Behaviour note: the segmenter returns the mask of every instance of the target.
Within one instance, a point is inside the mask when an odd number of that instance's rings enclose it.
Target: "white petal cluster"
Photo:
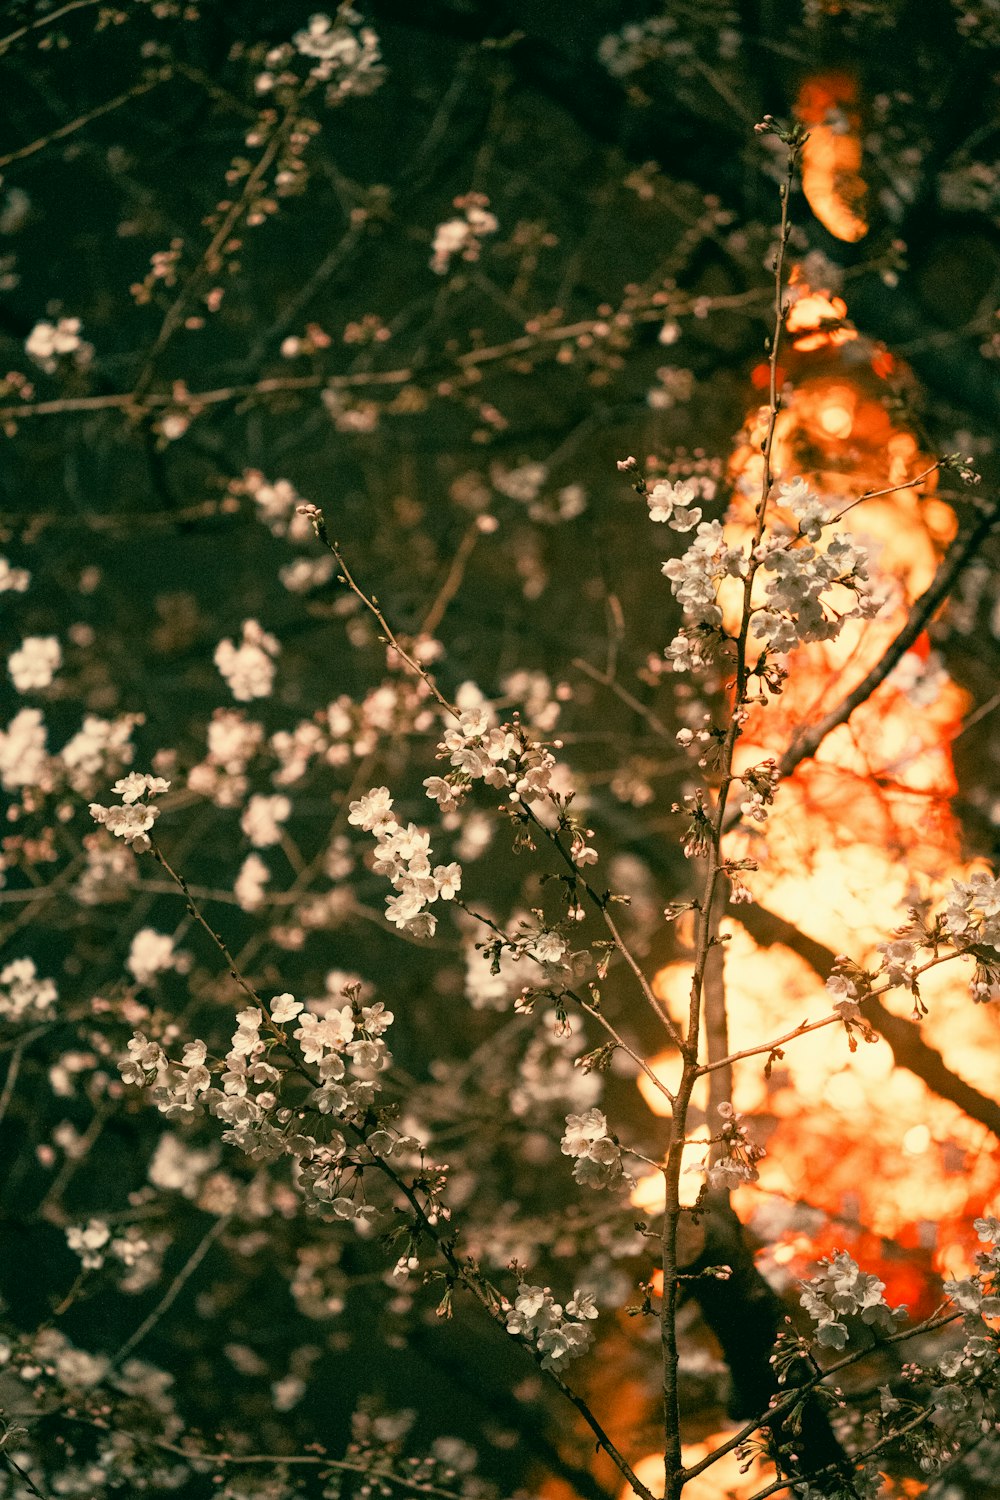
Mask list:
[[[95,821],[107,827],[114,836],[123,838],[133,849],[141,852],[151,847],[147,835],[159,815],[159,809],[142,804],[134,806],[117,806],[106,807],[92,802],[90,806],[91,815]]]
[[[558,1370],[571,1360],[585,1354],[593,1340],[594,1332],[588,1323],[599,1316],[592,1295],[577,1290],[565,1307],[555,1302],[550,1289],[521,1282],[513,1306],[505,1305],[507,1332],[533,1344],[542,1356],[541,1368]]]
[[[434,776],[425,779],[423,784],[429,797],[438,802],[442,811],[454,811],[472,783],[477,780],[506,793],[510,801],[530,803],[549,793],[556,762],[550,751],[533,741],[518,722],[491,726],[486,708],[478,707],[461,713],[457,727],[448,730],[437,748],[438,759],[448,759],[453,770],[444,777]]]
[[[243,709],[218,708],[214,712],[207,731],[207,753],[204,759],[193,767],[188,774],[188,785],[193,791],[210,798],[219,808],[234,808],[242,803],[248,790],[247,767],[263,744],[265,736],[264,726],[256,720],[248,719]]]
[[[53,979],[42,979],[38,976],[35,961],[27,957],[10,961],[0,972],[0,1018],[18,1021],[26,1016],[33,1018],[49,1011],[57,999],[57,991]]]
[[[606,1117],[599,1109],[593,1108],[580,1115],[571,1114],[566,1117],[566,1131],[561,1141],[561,1153],[575,1158],[573,1169],[574,1180],[596,1190],[611,1185],[622,1177],[621,1151],[616,1141],[609,1135]]]
[[[86,1223],[67,1226],[65,1233],[68,1248],[78,1254],[83,1269],[101,1269],[109,1255],[127,1267],[132,1266],[151,1249],[148,1243],[135,1229],[126,1231],[125,1235],[113,1237],[110,1226],[104,1221],[92,1216]]]
[[[128,776],[115,782],[111,791],[122,796],[122,803],[108,807],[95,803],[90,803],[89,810],[94,820],[106,827],[114,836],[122,838],[135,852],[145,852],[151,847],[148,833],[159,815],[159,809],[139,800],[143,795],[157,796],[168,790],[170,783],[161,777],[131,772]]]
[[[945,914],[945,926],[955,945],[963,948],[974,942],[1000,950],[1000,880],[984,871],[976,871],[968,882],[954,881]]]
[[[229,637],[221,641],[214,652],[214,662],[237,701],[246,702],[271,695],[275,673],[275,659],[282,648],[274,636],[264,631],[256,620],[250,619],[243,622],[240,646],[236,646]]]
[[[718,588],[725,577],[745,577],[749,562],[743,551],[726,543],[721,522],[717,521],[699,523],[694,540],[680,559],[669,559],[661,568],[685,615],[685,626],[673,640],[665,653],[675,672],[703,667],[707,660],[702,649],[705,629],[718,630],[722,623],[722,611],[718,603]]]
[[[30,636],[23,639],[20,648],[13,652],[8,659],[8,671],[17,691],[21,693],[33,692],[48,687],[62,662],[62,653],[60,644],[56,636]]]
[[[291,815],[292,805],[288,796],[278,795],[255,795],[250,798],[240,820],[241,829],[255,848],[265,848],[280,844],[283,836],[283,825]]]
[[[41,369],[50,374],[56,372],[60,359],[70,359],[79,367],[89,363],[93,355],[93,347],[80,337],[81,319],[74,317],[64,318],[54,323],[45,320],[39,321],[32,329],[25,343],[25,352]]]
[[[11,792],[25,786],[45,787],[50,778],[47,772],[48,758],[46,750],[47,732],[42,712],[34,707],[21,710],[10,722],[6,730],[0,732],[0,783],[6,791]]]
[[[435,229],[430,267],[436,274],[443,275],[448,271],[452,258],[457,255],[467,262],[478,261],[482,237],[497,232],[500,223],[488,207],[488,198],[480,194],[470,193],[454,200],[454,206],[462,211],[463,215],[439,223]]]
[[[269,483],[262,471],[250,469],[244,472],[238,488],[250,496],[257,507],[258,518],[268,527],[274,536],[285,537],[292,541],[301,542],[313,537],[312,527],[308,517],[300,513],[299,508],[304,502],[289,480],[281,478]]]
[[[0,593],[11,591],[24,593],[30,585],[31,575],[27,569],[12,567],[6,557],[0,556]]]
[[[363,97],[375,91],[384,78],[378,34],[371,27],[362,24],[362,16],[348,4],[341,4],[334,19],[323,13],[312,14],[306,27],[295,33],[292,40],[295,50],[302,56],[317,60],[308,76],[327,85],[327,103],[333,105],[350,96]]]
[[[824,526],[830,522],[831,514],[827,506],[808,486],[803,477],[797,477],[791,481],[778,483],[778,494],[780,503],[794,514],[798,522],[800,533],[811,541],[819,540]]]
[[[862,1272],[848,1252],[839,1252],[830,1259],[820,1260],[821,1274],[802,1284],[800,1303],[816,1323],[816,1340],[819,1345],[842,1350],[848,1342],[850,1330],[845,1318],[860,1318],[861,1322],[887,1332],[892,1331],[894,1320],[903,1316],[904,1308],[892,1309],[884,1298],[885,1285],[874,1274]]]
[[[131,763],[135,752],[130,738],[141,716],[124,715],[114,720],[109,720],[87,713],[84,717],[81,729],[62,747],[59,756],[71,787],[77,792],[85,792],[98,777],[106,777],[112,770]]]
[[[241,909],[247,912],[256,912],[264,905],[266,898],[266,888],[271,872],[259,855],[252,853],[244,860],[234,883],[233,892]]]
[[[694,484],[688,481],[673,483],[658,481],[646,495],[650,521],[666,523],[674,530],[684,534],[693,529],[702,519],[702,510],[693,503],[700,495]]]
[[[159,973],[171,971],[177,967],[179,955],[175,951],[173,939],[167,934],[160,933],[151,927],[144,927],[135,933],[125,965],[139,985],[150,985]]]
[[[387,787],[378,787],[350,804],[348,822],[376,836],[374,871],[388,878],[397,894],[387,899],[386,914],[395,927],[420,937],[433,937],[437,917],[425,909],[439,899],[452,900],[461,887],[461,867],[456,863],[432,867],[430,859],[430,834],[411,823],[404,828],[396,822],[392,811],[393,803]]]
[[[771,575],[767,583],[765,605],[754,613],[752,632],[775,652],[784,653],[803,643],[836,638],[845,618],[868,617],[876,613],[880,602],[871,594],[868,580],[866,548],[846,535],[838,534],[821,550],[808,541],[802,545],[779,545],[768,548],[761,570]],[[857,601],[850,609],[827,610],[829,590],[838,586],[854,593]]]
[[[297,1159],[297,1183],[311,1210],[327,1217],[369,1220],[372,1215],[363,1199],[341,1196],[342,1180],[357,1181],[358,1167],[416,1142],[379,1126],[370,1128],[370,1112],[380,1088],[379,1076],[392,1062],[384,1037],[394,1018],[381,1002],[361,1004],[357,987],[351,987],[341,1008],[330,1006],[319,1016],[286,992],[274,997],[267,1015],[261,1005],[249,1005],[238,1013],[228,1052],[221,1061],[210,1059],[203,1040],[188,1041],[179,1060],[169,1059],[160,1045],[135,1032],[118,1067],[124,1082],[150,1088],[152,1100],[168,1119],[187,1119],[205,1110],[225,1124],[222,1140],[240,1147],[253,1161],[273,1160],[286,1155]],[[276,1038],[287,1048],[296,1043],[302,1065],[315,1082],[307,1103],[317,1115],[366,1127],[368,1155],[362,1162],[350,1154],[344,1134],[324,1124],[321,1133],[310,1134],[301,1122],[307,1117],[280,1107],[283,1070],[270,1060],[270,1044]]]
[[[828,508],[800,477],[778,485],[778,501],[798,520],[796,532],[780,525],[763,537],[753,556],[754,569],[766,581],[762,599],[753,607],[753,636],[773,653],[784,654],[804,643],[835,638],[846,618],[873,616],[880,606],[868,580],[866,548],[847,534],[837,533],[821,546],[824,529],[832,523]],[[665,652],[675,671],[696,670],[707,666],[711,639],[721,635],[723,616],[719,600],[719,587],[727,577],[747,577],[751,560],[741,548],[728,547],[720,521],[699,523],[695,538],[682,557],[668,560],[662,568],[685,615],[685,625]],[[700,519],[701,511],[690,507],[698,492],[691,483],[671,484],[660,482],[646,495],[651,518],[686,532]],[[835,590],[855,596],[853,604],[843,604],[835,598]]]

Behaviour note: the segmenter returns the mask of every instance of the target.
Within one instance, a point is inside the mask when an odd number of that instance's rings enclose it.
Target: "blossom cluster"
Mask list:
[[[780,779],[780,774],[773,758],[769,758],[759,764],[744,771],[741,775],[744,790],[741,810],[743,814],[760,823],[765,823]]]
[[[461,712],[457,727],[447,731],[437,749],[438,758],[447,758],[454,769],[444,777],[434,776],[425,779],[423,784],[429,797],[438,802],[443,812],[454,811],[474,781],[481,780],[493,788],[506,792],[509,801],[529,803],[549,793],[556,760],[548,749],[532,741],[518,722],[492,725],[486,708],[478,707]]]
[[[995,1359],[997,1354],[997,1337],[995,1332],[984,1325],[983,1320],[1000,1318],[1000,1221],[992,1215],[975,1219],[974,1225],[979,1241],[989,1248],[976,1254],[976,1269],[970,1277],[945,1280],[943,1290],[956,1307],[962,1312],[966,1338],[962,1347],[946,1354],[940,1362],[941,1374],[949,1380],[964,1370],[975,1372],[986,1360]]]
[[[240,645],[236,646],[230,638],[223,639],[215,649],[214,662],[237,701],[246,702],[271,695],[275,673],[275,659],[280,653],[280,644],[274,636],[263,630],[256,620],[248,619],[243,622]]]
[[[718,595],[725,578],[747,578],[751,571],[767,577],[762,597],[754,602],[751,628],[756,639],[773,653],[785,654],[800,644],[836,637],[845,618],[874,616],[881,605],[868,580],[866,548],[845,534],[836,534],[823,546],[817,546],[832,519],[825,505],[800,477],[777,485],[779,503],[797,518],[797,531],[778,525],[765,535],[751,557],[743,547],[729,545],[721,521],[701,522],[701,510],[690,503],[698,496],[692,483],[657,483],[647,495],[651,520],[665,522],[682,533],[697,525],[695,537],[685,553],[664,563],[662,569],[685,615],[685,624],[665,652],[675,671],[696,670],[706,666],[712,642],[722,638],[723,614]],[[832,590],[843,589],[854,595],[853,606],[832,608]],[[635,469],[631,459],[622,468]]]
[[[718,600],[719,586],[726,577],[746,577],[749,562],[742,548],[728,545],[721,522],[716,520],[698,524],[694,540],[680,559],[672,558],[663,564],[662,571],[669,581],[672,592],[683,610],[686,624],[667,648],[666,656],[674,671],[699,670],[708,665],[707,649],[710,637],[721,630],[723,615]]]
[[[159,815],[159,809],[141,800],[144,796],[156,796],[168,791],[170,783],[162,777],[131,772],[127,776],[116,781],[112,788],[113,793],[121,796],[123,802],[108,807],[92,802],[89,809],[94,820],[105,827],[115,836],[121,838],[136,852],[145,852],[152,846],[148,834]]]
[[[322,13],[311,15],[307,26],[293,36],[293,46],[300,55],[315,60],[309,76],[327,85],[327,104],[334,104],[349,96],[362,97],[375,91],[384,78],[379,40],[375,30],[362,23],[362,16],[349,4],[341,4],[334,20]]]
[[[832,639],[839,634],[844,618],[869,618],[878,612],[882,601],[872,592],[867,572],[867,549],[843,533],[834,535],[822,550],[810,543],[794,544],[775,533],[762,544],[761,569],[770,575],[765,588],[765,602],[753,615],[753,634],[774,652],[785,653],[804,643]],[[829,591],[837,585],[855,594],[855,604],[847,609],[828,609]]]
[[[452,900],[461,887],[461,866],[454,862],[432,868],[430,860],[430,834],[410,822],[404,829],[394,818],[392,797],[386,787],[378,787],[350,804],[348,822],[374,834],[376,841],[374,871],[388,878],[397,894],[386,899],[386,916],[396,927],[419,937],[431,937],[436,929],[436,916],[424,909],[439,899]]]
[[[69,1225],[66,1230],[67,1247],[78,1255],[83,1269],[101,1269],[109,1254],[125,1266],[131,1266],[150,1251],[149,1243],[137,1232],[132,1230],[120,1236],[114,1235],[108,1223],[96,1217],[92,1217],[84,1224]]]
[[[430,266],[438,275],[446,275],[453,257],[458,255],[468,263],[479,259],[481,241],[484,236],[495,233],[499,227],[499,220],[488,208],[489,199],[485,195],[471,192],[454,199],[454,205],[463,215],[439,223],[435,229]]]
[[[581,1114],[571,1114],[566,1117],[566,1130],[560,1143],[563,1154],[574,1158],[573,1177],[579,1183],[595,1189],[605,1188],[619,1181],[623,1175],[620,1146],[609,1132],[606,1116],[596,1107]]]
[[[884,1298],[885,1286],[874,1274],[863,1272],[848,1252],[839,1252],[831,1258],[820,1260],[821,1273],[802,1284],[800,1303],[816,1323],[816,1341],[821,1346],[842,1349],[847,1345],[850,1335],[850,1320],[859,1319],[864,1325],[890,1333],[895,1323],[905,1316],[905,1307],[892,1308]]]
[[[12,566],[6,557],[0,555],[0,594],[7,592],[25,592],[29,587],[31,579],[31,574],[28,569]]]
[[[378,1076],[392,1060],[383,1036],[394,1018],[381,1002],[362,1005],[356,987],[346,1005],[325,1007],[322,1014],[308,1009],[288,992],[274,998],[267,1013],[261,1005],[247,1006],[237,1014],[228,1054],[218,1062],[210,1059],[205,1041],[186,1042],[180,1060],[170,1060],[160,1045],[136,1031],[118,1067],[124,1082],[148,1087],[159,1110],[169,1119],[191,1118],[204,1109],[227,1127],[221,1137],[257,1161],[289,1156],[298,1159],[297,1185],[313,1211],[337,1218],[372,1218],[368,1207],[340,1191],[345,1174],[359,1180],[364,1163],[350,1152],[343,1132],[325,1125],[310,1132],[306,1123],[311,1115],[337,1120],[362,1134],[370,1159],[381,1159],[412,1142],[377,1125],[369,1130],[371,1110],[379,1090]],[[282,1107],[280,1098],[287,1067],[275,1064],[274,1041],[293,1057],[293,1067],[313,1080],[304,1109]],[[293,1023],[292,1039],[299,1045],[293,1054],[285,1029]]]
[[[766,1155],[764,1148],[752,1141],[744,1116],[736,1112],[730,1103],[724,1101],[718,1105],[717,1111],[722,1121],[720,1143],[725,1153],[707,1167],[707,1182],[712,1187],[730,1191],[746,1183],[756,1181],[759,1175],[756,1163]]]
[[[67,360],[80,367],[88,365],[93,357],[93,347],[80,337],[81,321],[78,317],[61,317],[54,323],[44,320],[38,322],[32,329],[25,343],[25,352],[47,374],[55,373],[61,360]]]
[[[691,481],[674,482],[660,481],[653,485],[646,498],[649,509],[649,520],[666,523],[673,529],[683,534],[690,531],[702,520],[703,511],[693,503],[699,497],[699,491]]]
[[[61,645],[55,636],[30,636],[23,639],[21,646],[8,657],[8,670],[14,686],[19,693],[34,692],[49,686],[62,661]]]
[[[39,978],[34,960],[26,957],[10,961],[0,972],[0,1019],[19,1021],[27,1015],[33,1017],[48,1012],[57,1000],[57,990],[53,980]]]
[[[513,1305],[505,1307],[507,1332],[531,1342],[542,1356],[541,1365],[544,1369],[557,1370],[565,1363],[584,1354],[593,1341],[594,1331],[588,1324],[598,1316],[593,1295],[577,1290],[565,1307],[555,1302],[549,1288],[520,1282]]]
[[[966,947],[974,943],[1000,949],[1000,880],[983,871],[975,871],[968,882],[954,881],[945,914],[945,924],[948,932],[956,946]]]

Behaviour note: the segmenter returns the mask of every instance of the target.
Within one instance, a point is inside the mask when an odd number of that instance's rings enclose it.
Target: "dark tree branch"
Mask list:
[[[1000,1138],[1000,1105],[977,1090],[946,1066],[941,1054],[923,1039],[919,1026],[890,1012],[876,996],[864,1001],[864,1018],[888,1042],[897,1065],[915,1074],[937,1095],[953,1103]],[[799,955],[824,979],[830,974],[837,956],[831,949],[805,935],[791,923],[756,905],[747,904],[731,908],[732,914],[761,946],[781,943]]]

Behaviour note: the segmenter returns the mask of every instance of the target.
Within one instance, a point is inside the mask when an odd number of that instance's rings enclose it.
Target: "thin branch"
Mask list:
[[[230,976],[255,1004],[261,1007],[267,1014],[267,1008],[257,992],[242,975],[233,956],[221,935],[210,925],[198,907],[191,889],[184,878],[172,868],[157,845],[151,841],[150,852],[184,895],[189,913],[208,935],[226,960]]]
[[[0,169],[35,154],[54,142],[66,138],[98,118],[111,112],[150,91],[173,76],[173,69],[168,65],[147,79],[29,144],[0,157]]]
[[[840,704],[815,725],[796,737],[779,761],[778,774],[783,779],[791,774],[801,762],[814,756],[824,740],[834,729],[847,722],[857,707],[866,701],[888,676],[921,634],[938,608],[948,597],[959,575],[980,544],[990,533],[1000,517],[1000,500],[994,500],[964,536],[955,542],[943,560],[931,584],[912,607],[905,626],[874,667]]]
[[[341,570],[341,581],[345,583],[366,608],[373,614],[383,632],[385,642],[389,645],[412,672],[424,682],[440,706],[452,717],[457,719],[461,716],[458,708],[440,691],[434,678],[402,645],[380,609],[376,595],[367,595],[353,577],[340,549],[340,545],[329,537],[323,513],[318,507],[310,505],[302,508],[309,517],[318,539],[333,555]]]
[[[887,982],[861,1000],[862,1015],[871,1027],[884,1037],[891,1049],[897,1065],[919,1077],[934,1094],[953,1103],[1000,1138],[1000,1104],[975,1088],[947,1067],[941,1054],[924,1040],[919,1026],[891,1012],[881,1003],[880,996],[899,986]],[[825,979],[834,966],[837,956],[823,945],[801,933],[794,925],[761,907],[741,907],[732,914],[757,943],[763,946],[782,943],[803,958],[821,979]],[[728,1063],[775,1050],[807,1032],[843,1020],[838,1015],[831,1015],[815,1022],[805,1024],[766,1046],[732,1054],[722,1062]],[[959,950],[936,956],[918,970],[920,974],[940,963],[964,956]],[[702,1067],[702,1072],[709,1072],[720,1063],[711,1063]]]
[[[13,1095],[25,1049],[28,1043],[29,1037],[24,1037],[19,1040],[12,1053],[2,1093],[0,1097],[0,1124],[4,1119]]]
[[[33,31],[49,26],[71,12],[85,8],[91,8],[103,0],[69,0],[62,7],[20,27],[0,40],[0,57],[4,54],[14,43]]]
[[[937,1330],[962,1318],[962,1312],[956,1312],[939,1316],[936,1312],[920,1323],[880,1337],[874,1346],[855,1350],[826,1368],[818,1367],[813,1375],[794,1388],[790,1388],[759,1418],[752,1419],[704,1458],[684,1470],[685,1481],[695,1477],[711,1466],[725,1454],[737,1448],[757,1431],[771,1427],[806,1394],[826,1380],[878,1352],[882,1347],[911,1339]]]
[[[433,636],[449,605],[461,585],[469,559],[483,533],[477,518],[468,526],[460,541],[443,582],[420,627],[420,636]]]
[[[601,671],[582,658],[574,658],[570,664],[596,682],[608,688],[629,708],[643,719],[657,737],[674,742],[674,735],[656,714],[621,685],[611,674]],[[685,768],[690,764],[686,758],[678,761],[676,769]]]
[[[332,1471],[357,1474],[374,1484],[388,1484],[413,1493],[427,1495],[443,1500],[457,1500],[457,1492],[404,1476],[387,1469],[330,1458],[322,1454],[236,1454],[225,1452],[198,1452],[167,1440],[129,1431],[118,1431],[117,1435],[126,1438],[140,1446],[152,1447],[185,1459],[195,1465],[203,1464],[212,1468],[262,1466],[314,1467]],[[98,1430],[109,1430],[109,1424],[73,1416],[60,1419],[86,1423]]]
[[[495,1322],[507,1333],[505,1316],[480,1280],[473,1264],[461,1262],[455,1252],[454,1237],[446,1240],[429,1218],[414,1190],[384,1158],[375,1158],[375,1165],[394,1185],[410,1205],[423,1231],[427,1234],[448,1266],[454,1279],[469,1289]],[[579,1412],[593,1432],[597,1441],[641,1500],[657,1500],[651,1491],[643,1485],[584,1399],[566,1385],[555,1371],[542,1366],[543,1353],[518,1340],[542,1371]],[[213,1242],[227,1225],[230,1215],[213,1226],[157,1307],[114,1357],[113,1364],[117,1364],[130,1352],[168,1308]],[[200,914],[182,877],[171,869],[154,844],[151,851],[184,892],[191,914],[209,935],[225,958],[232,976],[244,991],[266,1010],[253,988],[243,977],[223,940]],[[300,1065],[298,1069],[315,1087],[318,1082]],[[364,1133],[356,1126],[348,1127],[364,1143]]]
[[[147,1335],[166,1313],[216,1241],[228,1226],[233,1215],[227,1215],[214,1222],[179,1272],[157,1305],[140,1325],[121,1346],[111,1360],[111,1368],[119,1366]]]
[[[270,139],[253,169],[248,175],[238,196],[224,215],[210,241],[169,307],[156,337],[146,356],[145,362],[131,393],[133,400],[141,398],[154,376],[156,359],[182,324],[191,295],[207,275],[214,274],[223,249],[260,186],[267,172],[287,140],[294,123],[294,113],[289,111],[279,125],[275,126]]]

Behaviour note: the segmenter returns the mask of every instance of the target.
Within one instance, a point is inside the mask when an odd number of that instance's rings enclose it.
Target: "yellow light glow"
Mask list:
[[[741,1472],[741,1463],[731,1450],[704,1472],[688,1482],[683,1489],[686,1500],[744,1500],[762,1486],[774,1481],[776,1474],[772,1464],[756,1459],[746,1474]],[[656,1496],[663,1496],[665,1489],[664,1459],[661,1453],[651,1453],[640,1459],[633,1467],[637,1478]],[[712,1434],[705,1442],[685,1444],[682,1450],[682,1463],[688,1468],[702,1461],[731,1437],[737,1428]],[[634,1500],[634,1494],[627,1483],[621,1491],[620,1500]],[[783,1489],[773,1493],[787,1500],[788,1491]]]
[[[639,1073],[637,1080],[639,1091],[648,1108],[657,1116],[668,1117],[671,1112],[670,1103],[645,1073]],[[648,1064],[650,1070],[666,1087],[671,1088],[676,1086],[678,1070],[677,1054],[673,1052],[663,1052],[654,1057]]]
[[[922,1122],[908,1129],[903,1137],[903,1149],[908,1155],[919,1156],[926,1152],[931,1142],[931,1134],[929,1128]]]

